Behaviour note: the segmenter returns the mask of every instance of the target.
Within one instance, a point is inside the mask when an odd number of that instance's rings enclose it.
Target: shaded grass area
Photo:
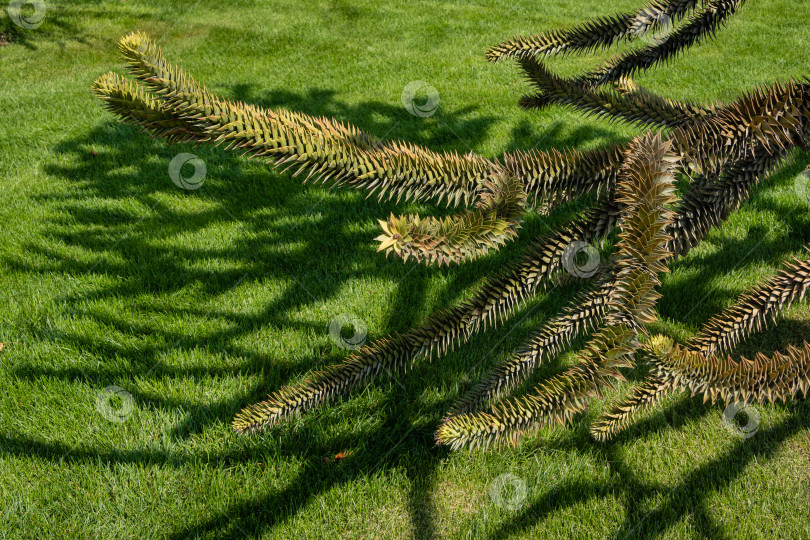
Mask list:
[[[88,86],[97,75],[120,65],[114,44],[123,33],[140,28],[158,38],[168,54],[223,95],[261,105],[335,117],[379,136],[410,141],[438,149],[494,155],[515,148],[589,147],[631,137],[635,131],[555,109],[539,114],[522,113],[515,104],[526,88],[513,64],[486,65],[483,49],[511,35],[574,24],[589,16],[638,7],[634,1],[565,3],[427,2],[391,5],[381,2],[127,2],[51,2],[42,27],[20,31],[0,51],[0,221],[0,279],[6,294],[0,306],[0,388],[0,537],[387,537],[802,538],[810,535],[810,411],[805,403],[757,407],[763,422],[754,438],[738,439],[722,427],[722,409],[681,395],[670,399],[608,445],[591,442],[586,426],[604,405],[599,403],[572,426],[546,430],[503,452],[451,454],[433,444],[433,431],[448,406],[571,297],[570,287],[538,297],[508,322],[433,363],[421,362],[407,376],[370,387],[346,400],[254,437],[236,437],[228,425],[236,411],[274,389],[347,355],[328,338],[328,323],[342,313],[354,313],[368,325],[369,339],[404,330],[471,293],[477,283],[516,257],[528,240],[569,216],[529,216],[518,241],[492,256],[458,267],[438,269],[404,264],[375,252],[376,220],[393,212],[434,211],[426,205],[398,205],[310,185],[215,148],[165,145],[113,120],[92,99]],[[720,229],[665,276],[656,328],[682,340],[810,241],[809,202],[797,196],[793,181],[810,160],[798,152]],[[761,0],[745,8],[715,40],[642,81],[675,97],[729,100],[752,85],[808,73],[805,3]],[[810,334],[808,307],[799,306],[739,351],[778,350]],[[179,152],[193,152],[208,164],[205,184],[197,191],[182,191],[168,179],[168,164]],[[412,117],[400,104],[401,89],[412,80],[426,80],[440,91],[441,105],[431,118]],[[111,422],[98,412],[96,400],[112,384],[131,393],[136,407],[124,423]],[[505,473],[526,484],[526,500],[514,510],[494,503],[489,489]],[[565,60],[562,70],[581,70],[596,59]],[[568,354],[538,375],[554,374],[572,358]],[[4,11],[0,29],[12,27]]]

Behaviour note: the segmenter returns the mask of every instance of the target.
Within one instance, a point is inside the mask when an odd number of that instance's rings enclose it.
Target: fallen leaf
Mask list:
[[[349,456],[354,452],[350,451],[344,451],[335,455],[334,460],[337,461],[344,459]]]
[[[335,463],[352,455],[354,453],[351,451],[342,451],[335,455],[333,458],[328,456],[323,457],[323,461],[326,463]]]

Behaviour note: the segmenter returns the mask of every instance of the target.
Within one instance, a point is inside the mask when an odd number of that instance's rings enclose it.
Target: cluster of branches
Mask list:
[[[574,200],[590,201],[590,206],[569,224],[534,239],[521,258],[483,284],[471,298],[435,314],[408,332],[374,341],[354,351],[344,362],[309,374],[303,381],[279,388],[264,401],[246,408],[233,420],[234,429],[243,434],[266,428],[290,416],[327,403],[383,376],[394,376],[409,370],[419,359],[437,357],[481,331],[506,319],[529,299],[565,280],[582,281],[579,292],[563,312],[543,323],[519,352],[498,364],[447,413],[436,434],[437,442],[455,447],[509,443],[549,422],[567,422],[641,359],[651,367],[649,374],[592,426],[593,436],[605,440],[626,425],[634,413],[673,391],[686,389],[714,400],[739,401],[788,399],[807,392],[810,381],[810,346],[806,344],[770,358],[737,361],[721,357],[792,303],[802,300],[810,280],[810,260],[795,260],[779,274],[709,322],[684,348],[661,336],[648,337],[644,326],[655,320],[656,288],[668,262],[687,253],[746,200],[752,189],[796,147],[805,148],[810,140],[810,83],[790,81],[756,89],[725,105],[670,100],[638,85],[630,76],[670,60],[717,32],[746,0],[653,0],[638,12],[594,20],[576,28],[509,40],[487,51],[488,60],[516,59],[536,93],[521,99],[521,106],[536,110],[556,104],[649,130],[629,142],[590,150],[515,151],[495,160],[472,154],[438,153],[409,143],[380,141],[352,126],[295,112],[275,111],[222,98],[167,61],[156,44],[140,32],[124,36],[119,45],[132,80],[109,72],[94,82],[94,93],[120,118],[166,140],[222,145],[333,185],[364,190],[381,198],[441,203],[459,210],[448,217],[393,216],[381,222],[380,250],[428,264],[455,264],[487,254],[514,239],[524,213],[538,207],[549,209]],[[559,77],[543,61],[549,56],[592,51],[657,33],[665,20],[681,23],[668,37],[614,58],[596,70],[574,78]],[[592,335],[574,365],[518,398],[510,395],[542,363],[556,357],[586,332]],[[570,275],[572,246],[611,240],[616,253],[589,279]],[[685,187],[677,196],[672,183],[682,177]]]

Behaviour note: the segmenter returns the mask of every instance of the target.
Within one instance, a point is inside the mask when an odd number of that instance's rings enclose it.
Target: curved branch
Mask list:
[[[330,119],[313,117],[298,113],[271,110],[223,99],[208,91],[183,70],[168,63],[157,45],[143,34],[133,33],[121,39],[120,48],[126,60],[128,69],[160,102],[163,109],[191,124],[200,142],[211,142],[240,150],[249,156],[269,159],[272,163],[296,168],[295,175],[303,172],[334,184],[362,189],[390,199],[431,200],[443,201],[449,205],[468,205],[476,200],[485,182],[501,168],[497,163],[474,154],[438,153],[407,143],[380,141],[352,126],[342,124]],[[103,84],[96,84],[97,95],[109,101],[112,90]]]
[[[327,403],[336,396],[346,394],[358,387],[371,383],[380,375],[402,373],[410,369],[418,358],[441,355],[455,344],[468,340],[472,334],[505,319],[527,299],[536,294],[540,288],[561,272],[563,251],[574,241],[589,242],[608,234],[615,224],[615,217],[611,213],[590,211],[586,213],[569,226],[535,242],[526,256],[499,275],[485,283],[471,299],[435,314],[421,325],[404,334],[378,340],[357,350],[345,362],[311,374],[301,383],[285,386],[270,395],[266,401],[247,407],[236,416],[232,425],[237,432],[246,433],[269,427],[287,417]]]
[[[706,5],[688,19],[686,23],[678,28],[661,42],[620,56],[609,62],[602,68],[588,75],[585,79],[594,86],[617,81],[644,71],[660,63],[666,62],[695,45],[699,45],[706,37],[711,37],[745,4],[747,0],[710,0]]]
[[[437,442],[456,448],[516,442],[524,434],[550,422],[566,422],[583,409],[589,398],[597,395],[616,378],[622,378],[618,368],[633,366],[633,357],[638,346],[637,336],[643,324],[655,320],[654,305],[659,295],[653,289],[659,283],[657,274],[666,270],[662,262],[668,257],[665,228],[673,213],[666,207],[674,200],[672,161],[667,155],[671,144],[663,141],[659,135],[648,134],[635,140],[623,167],[617,189],[618,201],[622,208],[622,230],[617,246],[616,277],[607,305],[606,322],[586,346],[575,366],[541,384],[529,395],[508,399],[494,406],[491,412],[462,413],[445,418],[436,434]]]
[[[420,262],[443,264],[457,263],[477,258],[499,248],[517,236],[521,218],[526,208],[526,197],[521,180],[508,174],[499,174],[486,184],[485,191],[481,193],[476,209],[462,214],[439,219],[431,217],[425,218],[415,215],[399,217],[391,216],[387,222],[379,221],[384,233],[375,239],[381,242],[378,251],[394,252],[406,261],[410,258]]]
[[[532,96],[524,96],[520,101],[520,106],[526,109],[542,109],[553,104],[571,108],[599,118],[615,120],[650,128],[675,128],[698,121],[710,118],[716,114],[716,105],[700,105],[687,101],[678,101],[659,96],[627,79],[622,79],[612,88],[591,86],[582,81],[563,78],[549,70],[544,63],[533,58],[520,59],[521,68],[531,84],[541,92]]]
[[[534,36],[519,36],[508,40],[492,47],[486,53],[487,60],[496,61],[511,58],[525,58],[535,56],[549,56],[579,52],[591,52],[606,48],[623,41],[631,41],[655,31],[668,22],[675,22],[694,9],[700,0],[653,0],[637,12],[598,18],[568,30],[557,30]]]

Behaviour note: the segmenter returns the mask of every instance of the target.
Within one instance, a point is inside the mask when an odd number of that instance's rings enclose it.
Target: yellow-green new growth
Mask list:
[[[468,205],[475,201],[479,190],[498,168],[494,162],[473,154],[437,153],[406,143],[385,143],[357,129],[326,118],[317,118],[299,113],[276,111],[223,99],[207,90],[182,69],[169,63],[158,46],[142,33],[133,33],[122,38],[119,46],[127,63],[128,70],[152,93],[162,107],[188,122],[198,130],[200,142],[212,142],[238,149],[251,156],[267,158],[275,164],[289,166],[325,181],[366,190],[389,198],[417,200],[435,199],[454,205]],[[118,89],[96,84],[96,92],[103,100]]]
[[[392,215],[387,222],[379,221],[384,233],[376,238],[380,243],[378,251],[395,252],[406,261],[410,258],[440,265],[465,260],[472,260],[500,247],[517,236],[520,220],[526,208],[526,197],[521,180],[506,173],[499,173],[487,182],[479,197],[475,210],[468,210],[461,214],[440,219],[431,217],[422,218],[418,215],[396,217]]]

